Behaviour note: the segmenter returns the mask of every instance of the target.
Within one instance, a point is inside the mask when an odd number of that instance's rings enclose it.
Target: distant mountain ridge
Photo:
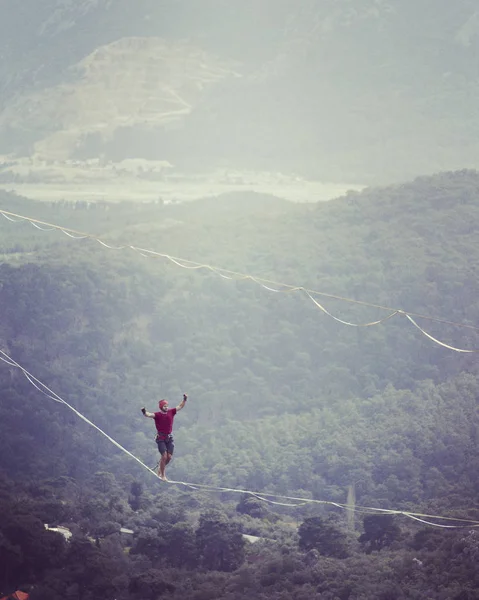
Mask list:
[[[479,11],[471,0],[431,1],[368,0],[360,5],[350,0],[263,1],[206,0],[200,4],[192,0],[140,0],[134,3],[127,0],[27,0],[21,3],[6,0],[0,6],[0,153],[65,158],[76,154],[108,157],[113,145],[122,158],[142,157],[167,160],[182,169],[200,169],[225,165],[242,168],[294,171],[310,176],[378,183],[442,169],[475,168],[479,147],[475,131],[479,122],[476,99],[479,88],[479,70],[475,56],[479,47]],[[169,100],[158,96],[175,73],[183,80],[182,86],[194,87],[203,69],[213,74],[191,102],[172,101],[179,113],[174,123],[161,117]],[[155,88],[155,66],[161,63],[169,73]],[[97,68],[97,88],[92,87],[92,74],[84,72],[86,63]],[[103,66],[96,59],[104,54]],[[93,111],[102,119],[91,118]]]
[[[190,113],[194,102],[204,86],[234,73],[196,47],[185,44],[167,44],[162,38],[146,37],[142,38],[124,38],[99,48],[74,66],[75,79],[32,93],[21,95],[10,107],[5,109],[0,120],[0,126],[25,127],[42,133],[42,137],[34,146],[34,152],[44,159],[65,159],[73,155],[77,147],[85,136],[97,134],[105,140],[118,129],[138,125],[154,127],[164,126]]]

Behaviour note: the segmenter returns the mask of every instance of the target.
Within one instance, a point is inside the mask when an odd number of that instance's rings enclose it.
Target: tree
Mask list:
[[[13,545],[3,534],[0,529],[0,585],[3,586],[7,585],[12,578],[16,576],[17,570],[23,563],[23,556],[20,547],[17,545]]]
[[[228,522],[224,516],[217,511],[210,511],[201,515],[198,529],[196,532],[196,545],[201,561],[202,566],[208,570],[229,571],[233,571],[241,565],[244,559],[244,547],[245,543],[237,525]]]
[[[163,573],[159,570],[155,569],[150,569],[133,578],[129,585],[129,591],[138,595],[138,597],[142,599],[155,600],[157,597],[167,593],[173,593],[175,590],[175,586],[165,580]]]
[[[254,518],[264,518],[268,513],[265,503],[252,496],[245,494],[241,498],[236,507],[236,511],[240,513],[249,515]]]
[[[299,548],[304,551],[308,551],[314,549],[318,550],[323,556],[329,556],[339,558],[344,558],[348,556],[348,541],[347,534],[340,530],[331,518],[325,520],[321,517],[312,517],[305,520],[299,528]]]
[[[132,481],[130,489],[130,494],[128,500],[128,502],[133,511],[138,511],[141,506],[141,497],[143,493],[143,487],[142,483],[137,481]]]
[[[368,554],[374,551],[378,551],[390,545],[400,537],[401,530],[394,522],[393,515],[369,515],[365,517],[363,521],[364,533],[360,536],[359,541],[363,546]]]
[[[141,532],[139,536],[135,540],[130,552],[132,555],[137,554],[141,554],[153,560],[158,558],[164,553],[162,552],[164,545],[160,539],[156,530],[146,530]]]
[[[65,540],[60,534],[46,530],[40,520],[30,514],[7,514],[0,519],[0,553],[4,559],[6,564],[10,564],[12,568],[18,567],[21,571],[23,577],[36,577],[41,575],[46,568],[54,566],[61,561],[66,548]]]
[[[182,522],[175,524],[171,529],[169,538],[167,559],[170,564],[175,567],[192,568],[197,565],[197,552],[195,534],[192,528],[188,523]]]

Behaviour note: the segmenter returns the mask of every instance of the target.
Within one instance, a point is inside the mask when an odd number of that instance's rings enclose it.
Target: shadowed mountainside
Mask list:
[[[308,0],[299,5],[291,0],[256,2],[209,0],[199,4],[188,0],[173,2],[106,0],[67,2],[48,0],[18,3],[8,0],[0,8],[1,81],[0,106],[1,151],[63,159],[77,155],[123,158],[142,157],[166,160],[183,170],[215,168],[219,165],[250,169],[295,171],[311,177],[368,182],[384,181],[444,169],[474,167],[477,153],[477,52],[479,17],[469,0],[451,3],[426,0],[410,2],[368,0],[359,7],[351,1]]]

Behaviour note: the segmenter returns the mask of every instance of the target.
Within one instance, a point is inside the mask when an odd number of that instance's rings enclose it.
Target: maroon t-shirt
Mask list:
[[[160,437],[164,438],[172,433],[174,417],[177,412],[177,408],[171,408],[165,413],[161,411],[154,413],[154,419],[157,431]]]

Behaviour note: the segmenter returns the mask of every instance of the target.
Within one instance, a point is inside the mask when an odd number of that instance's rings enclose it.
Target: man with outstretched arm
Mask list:
[[[163,481],[168,481],[165,474],[165,469],[171,460],[174,450],[174,441],[172,433],[174,418],[177,412],[181,410],[185,405],[187,400],[187,395],[183,393],[183,399],[177,407],[169,409],[167,400],[163,399],[159,401],[159,412],[151,413],[147,411],[144,407],[140,409],[145,417],[154,418],[157,431],[156,441],[161,457],[159,464],[158,475]]]

